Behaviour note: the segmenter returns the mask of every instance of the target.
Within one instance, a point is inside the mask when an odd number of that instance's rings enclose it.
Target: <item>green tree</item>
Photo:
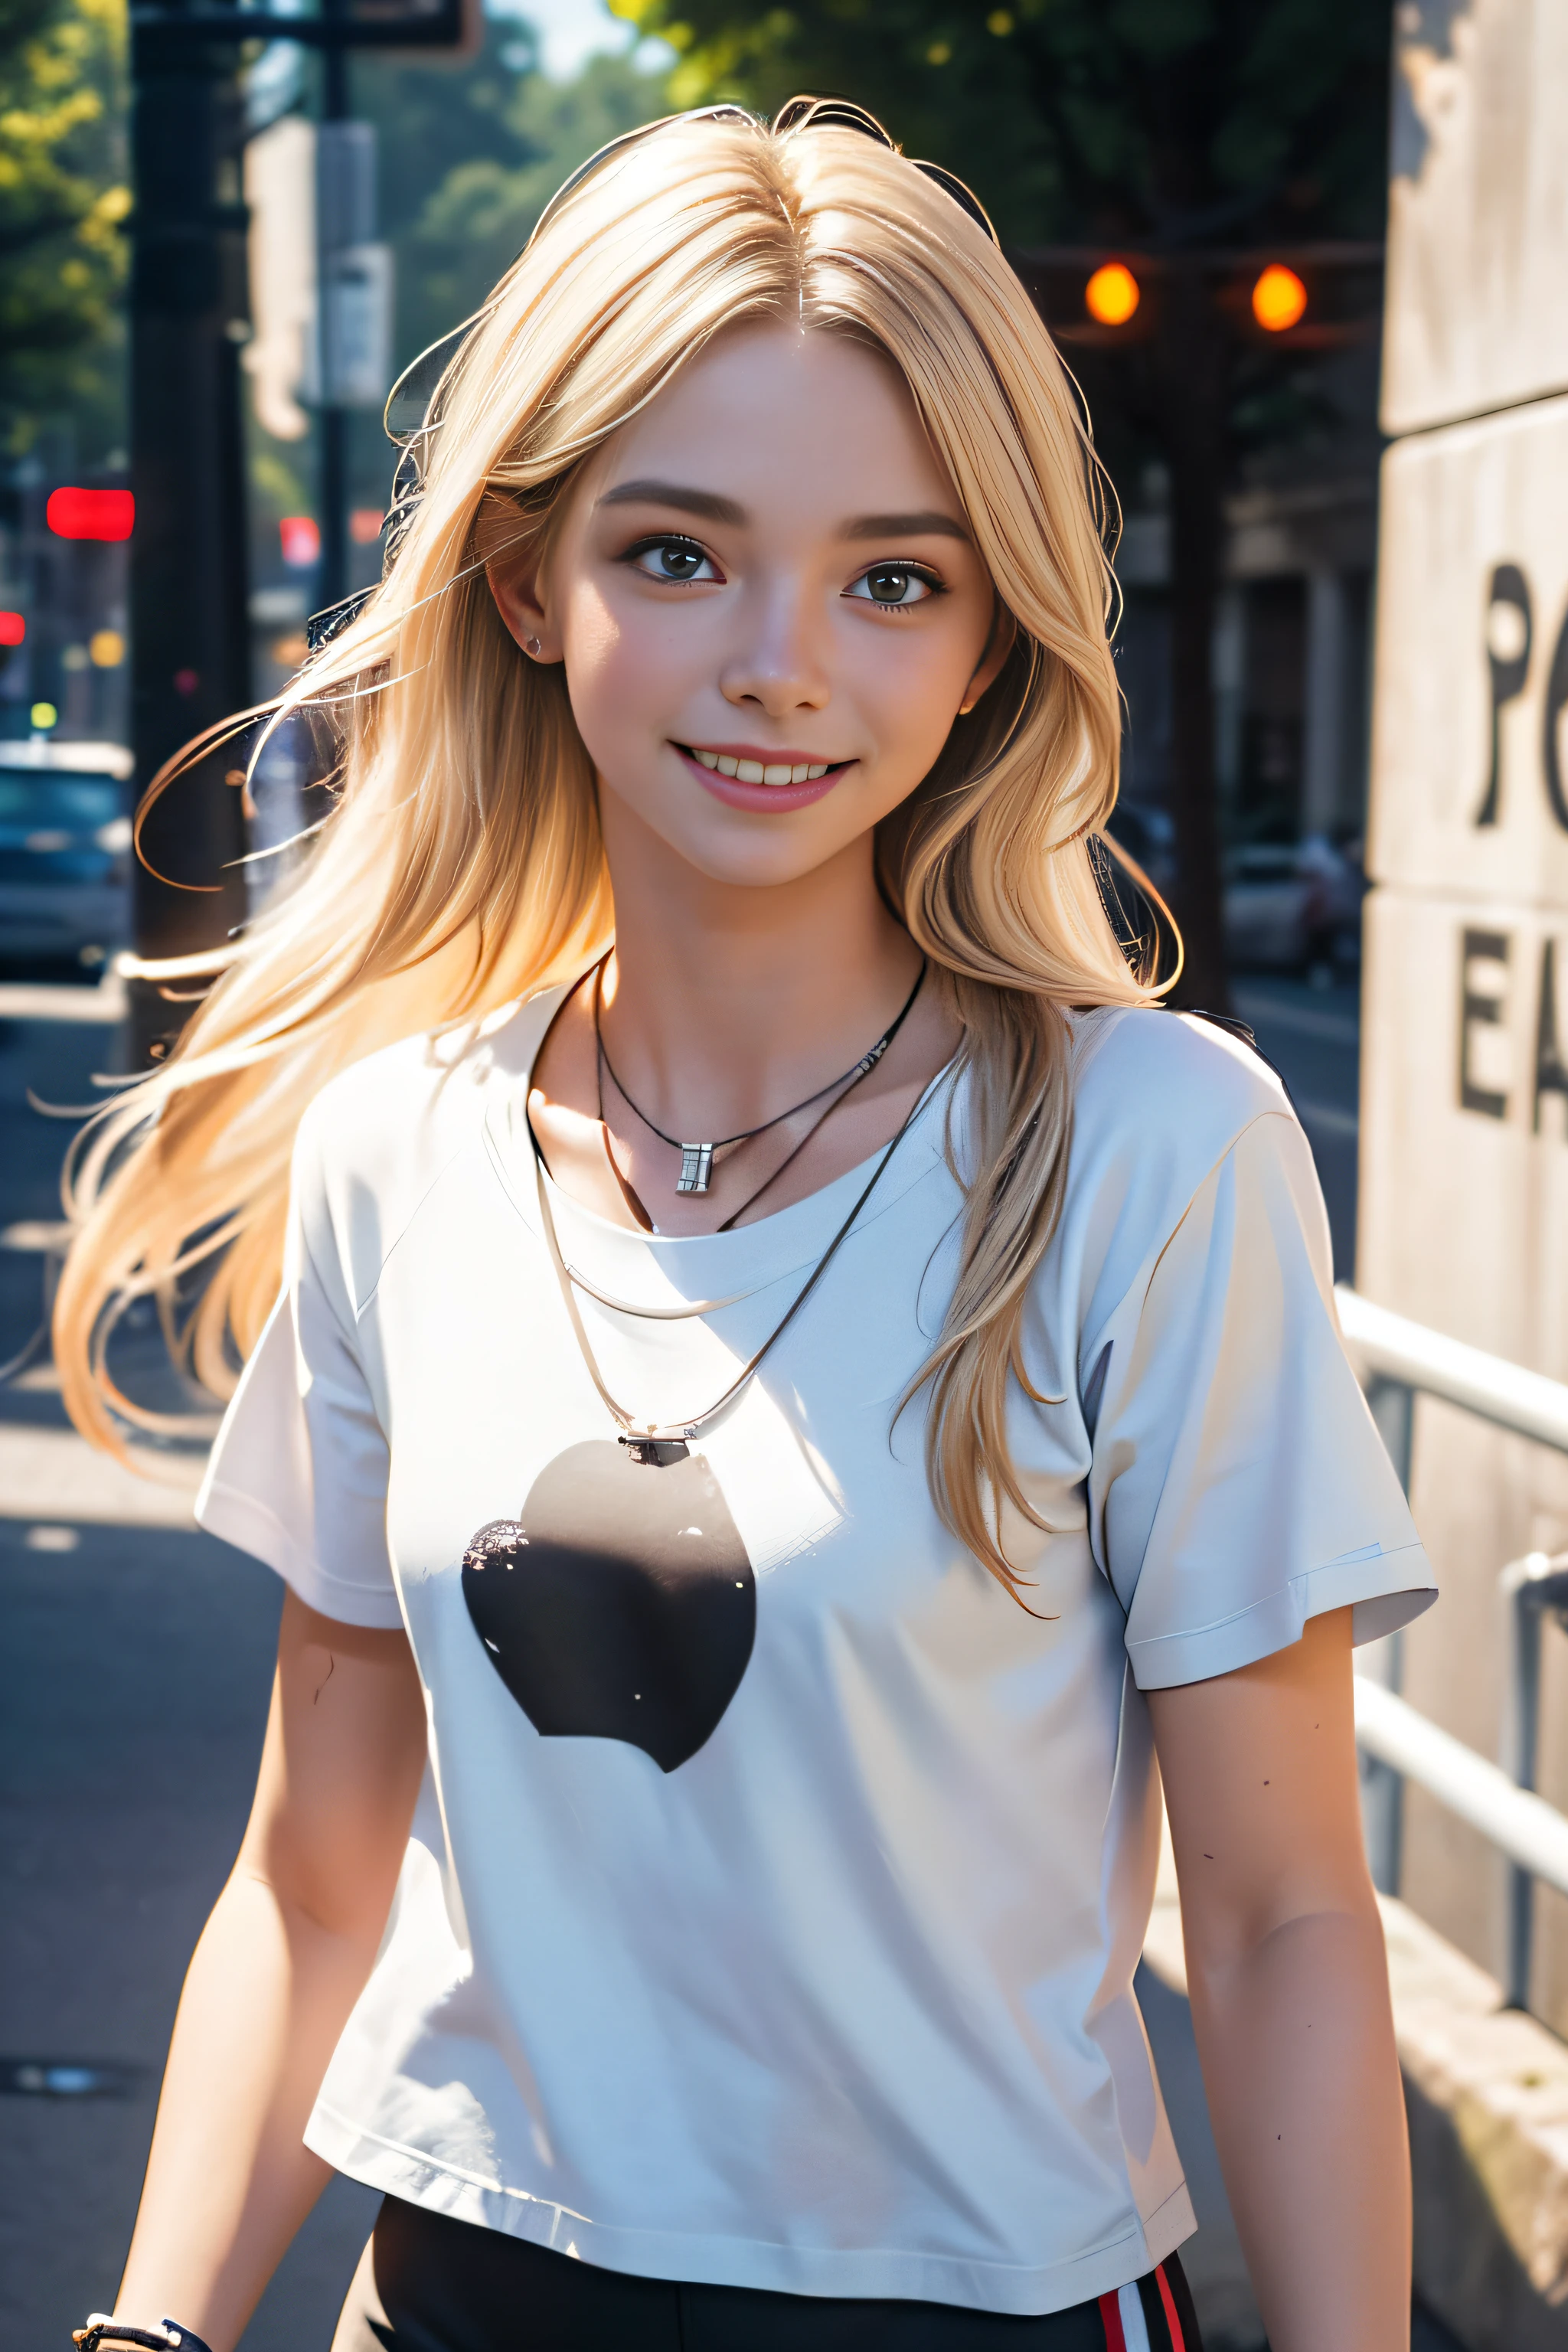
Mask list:
[[[535,45],[526,24],[491,17],[479,56],[458,68],[363,67],[357,101],[381,130],[383,219],[397,257],[397,352],[403,364],[469,315],[520,252],[551,194],[577,164],[617,134],[669,110],[661,80],[617,55],[596,55],[570,82],[553,82],[537,69]]]
[[[976,185],[1010,246],[1093,236],[1177,240],[1381,233],[1389,29],[1387,10],[1359,0],[1018,0],[994,10],[955,0],[796,0],[790,7],[747,8],[729,0],[608,0],[616,13],[680,52],[669,86],[672,103],[686,107],[732,97],[770,110],[801,89],[848,95],[879,114],[906,150],[940,162]]]
[[[400,370],[471,316],[521,248],[550,194],[579,163],[616,134],[669,110],[661,79],[613,54],[593,57],[571,81],[554,82],[539,70],[537,41],[525,20],[492,15],[473,57],[402,63],[363,52],[352,61],[352,110],[378,129],[380,228],[395,253],[395,365]],[[279,563],[278,523],[282,515],[311,512],[315,492],[307,445],[271,441],[253,419],[248,438],[255,561],[263,576]],[[350,457],[353,507],[380,506],[385,499],[394,463],[378,412],[365,411],[353,417]],[[380,551],[368,546],[353,558],[362,581],[374,575]]]
[[[32,439],[41,421],[72,412],[92,442],[120,438],[120,329],[117,306],[126,265],[121,225],[130,208],[124,149],[125,25],[122,0],[0,0],[0,441],[16,450]]]
[[[848,95],[877,112],[908,152],[942,163],[975,187],[1026,272],[1028,249],[1056,241],[1146,251],[1159,271],[1157,318],[1151,337],[1125,353],[1072,352],[1093,406],[1165,457],[1172,482],[1173,795],[1179,841],[1178,905],[1188,949],[1187,1002],[1225,1003],[1209,654],[1220,567],[1223,496],[1236,462],[1238,405],[1279,415],[1279,365],[1249,353],[1221,306],[1215,249],[1381,236],[1384,222],[1389,11],[1363,0],[1019,0],[988,10],[963,0],[792,0],[788,6],[752,8],[729,0],[609,0],[618,14],[679,51],[670,95],[681,106],[734,97],[769,110],[797,89]]]

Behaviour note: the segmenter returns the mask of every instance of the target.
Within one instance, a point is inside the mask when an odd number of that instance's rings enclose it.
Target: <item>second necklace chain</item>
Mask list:
[[[676,1187],[679,1194],[706,1194],[710,1184],[714,1153],[746,1143],[781,1125],[837,1088],[847,1092],[876,1066],[893,1042],[917,1000],[929,969],[928,960],[922,955],[920,970],[907,999],[888,1029],[855,1064],[793,1106],[753,1127],[727,1137],[706,1141],[686,1142],[661,1130],[632,1098],[610,1060],[602,1036],[603,976],[605,957],[595,970],[593,1011],[596,1052],[601,1067],[638,1121],[661,1142],[681,1153],[681,1166]],[[603,1120],[601,1076],[601,1125]]]

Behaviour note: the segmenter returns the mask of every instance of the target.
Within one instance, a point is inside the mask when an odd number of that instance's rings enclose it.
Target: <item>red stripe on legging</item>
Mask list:
[[[1186,2352],[1184,2336],[1163,2263],[1156,2267],[1155,2275],[1170,2334],[1173,2352]]]
[[[1114,2291],[1099,2296],[1099,2305],[1105,2335],[1107,2352],[1127,2352],[1126,2342],[1120,2309],[1119,2292]]]

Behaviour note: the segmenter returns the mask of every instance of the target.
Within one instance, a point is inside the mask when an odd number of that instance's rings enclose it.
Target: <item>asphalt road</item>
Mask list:
[[[47,1363],[0,1387],[0,2338],[5,2352],[58,2352],[89,2309],[110,2305],[133,2216],[162,2064],[186,1959],[237,1845],[260,1744],[280,1593],[268,1570],[190,1527],[185,1501],[103,1464],[69,1433]],[[38,1321],[45,1244],[59,1215],[57,1170],[68,1127],[30,1108],[27,1092],[60,1106],[92,1100],[91,1074],[111,1064],[113,1031],[95,1019],[57,1017],[100,1011],[88,991],[41,998],[0,985],[0,1362],[20,1351]],[[1342,1275],[1353,1254],[1357,1059],[1354,992],[1319,993],[1286,982],[1255,982],[1237,991],[1237,1008],[1288,1078],[1319,1156]],[[374,2212],[373,2193],[336,2181],[282,2267],[245,2338],[244,2352],[325,2352],[338,2304]],[[1227,2226],[1184,2010],[1153,1981],[1146,1988],[1150,2025],[1209,2246]]]
[[[1290,980],[1248,976],[1233,985],[1233,1012],[1253,1029],[1258,1046],[1283,1076],[1313,1150],[1333,1236],[1335,1279],[1353,1281],[1359,1112],[1360,1013],[1357,987],[1342,984],[1321,990]]]

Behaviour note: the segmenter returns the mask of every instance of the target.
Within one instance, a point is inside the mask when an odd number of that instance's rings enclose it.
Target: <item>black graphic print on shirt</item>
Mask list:
[[[698,1752],[718,1727],[745,1673],[755,1636],[756,1596],[752,1565],[717,1480],[700,1454],[658,1467],[638,1465],[615,1442],[578,1444],[549,1463],[535,1480],[518,1520],[493,1521],[475,1533],[463,1558],[462,1586],[472,1623],[507,1688],[542,1736],[611,1738],[639,1747],[668,1774]]]

